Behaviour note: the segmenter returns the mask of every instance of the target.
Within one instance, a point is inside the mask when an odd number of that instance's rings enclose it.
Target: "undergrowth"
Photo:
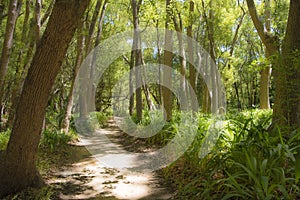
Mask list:
[[[162,170],[165,178],[173,183],[178,191],[177,199],[259,199],[263,200],[270,199],[296,199],[300,198],[299,182],[297,180],[295,172],[296,157],[299,156],[296,151],[300,151],[300,133],[295,131],[289,134],[282,135],[279,128],[275,136],[269,133],[268,129],[271,124],[272,111],[268,110],[260,110],[256,109],[242,112],[235,114],[229,113],[221,119],[216,119],[213,115],[199,114],[196,115],[198,125],[194,141],[186,153],[175,162]],[[164,128],[155,135],[147,139],[143,139],[145,143],[165,145],[177,134],[186,129],[178,129],[182,116],[176,112],[173,121],[165,124]],[[145,113],[146,115],[140,125],[149,125],[149,113]],[[195,119],[193,122],[186,121],[184,126],[188,127],[195,126]],[[214,137],[219,138],[214,141]]]
[[[280,132],[275,136],[271,136],[267,130],[271,123],[271,111],[254,110],[242,112],[236,115],[231,114],[227,114],[219,131],[219,137],[215,145],[205,157],[199,159],[199,156],[203,150],[203,144],[204,136],[210,125],[210,117],[204,116],[200,116],[198,132],[196,139],[188,152],[176,162],[163,170],[165,177],[173,182],[178,189],[178,197],[182,199],[259,199],[263,200],[270,199],[295,199],[300,198],[299,191],[299,185],[295,177],[295,156],[299,145],[300,133],[296,132],[283,136]]]

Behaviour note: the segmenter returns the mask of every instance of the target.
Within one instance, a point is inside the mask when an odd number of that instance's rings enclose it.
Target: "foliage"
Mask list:
[[[1,132],[0,135],[0,151],[3,150],[5,150],[7,146],[9,139],[11,131],[12,130],[8,129],[4,132]]]
[[[180,159],[167,168],[163,170],[166,177],[171,180],[177,187],[179,191],[177,195],[181,198],[200,199],[292,199],[299,198],[299,184],[296,183],[295,172],[295,156],[300,145],[295,142],[300,135],[300,133],[294,133],[288,137],[283,137],[280,133],[275,136],[271,136],[266,129],[270,126],[272,111],[252,110],[239,113],[238,115],[227,114],[220,132],[220,136],[217,142],[208,155],[200,159],[199,154],[205,133],[210,125],[212,121],[210,116],[198,115],[199,119],[198,136],[188,152]]]
[[[104,127],[107,126],[107,122],[111,116],[110,115],[110,114],[102,112],[95,112],[96,117],[98,124],[99,122],[100,127]]]
[[[68,144],[70,142],[76,138],[76,137],[72,132],[68,133],[66,133],[62,131],[57,131],[45,130],[42,135],[42,137],[40,143],[40,147],[45,148],[49,148],[51,152],[55,151],[59,146],[63,146]]]

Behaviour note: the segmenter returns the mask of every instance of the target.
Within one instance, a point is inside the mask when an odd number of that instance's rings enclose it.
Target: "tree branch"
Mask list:
[[[267,35],[264,30],[264,26],[262,22],[260,20],[258,16],[256,7],[253,0],[246,0],[250,16],[251,16],[252,20],[257,31],[259,36],[264,44],[266,45],[266,37]]]

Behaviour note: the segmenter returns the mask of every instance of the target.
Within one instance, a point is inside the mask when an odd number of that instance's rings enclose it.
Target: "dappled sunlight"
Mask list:
[[[82,199],[97,198],[101,199],[109,198],[134,200],[135,199],[169,199],[173,196],[167,189],[160,186],[159,180],[154,173],[149,171],[140,172],[127,170],[128,167],[133,168],[139,167],[146,163],[142,163],[137,154],[128,155],[123,147],[115,142],[108,142],[108,137],[102,137],[103,135],[114,134],[118,132],[113,129],[109,130],[100,129],[97,133],[99,134],[88,137],[82,137],[77,145],[84,146],[88,146],[88,150],[95,155],[85,155],[85,157],[78,155],[76,157],[81,159],[74,160],[70,166],[66,167],[62,170],[56,172],[52,180],[47,180],[49,184],[54,186],[60,192],[59,197],[62,199]],[[117,169],[112,167],[111,163],[115,163],[118,167]],[[75,154],[81,152],[72,152]]]

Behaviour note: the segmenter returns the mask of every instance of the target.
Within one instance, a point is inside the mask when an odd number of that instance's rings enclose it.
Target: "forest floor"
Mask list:
[[[43,176],[45,177],[46,183],[52,187],[52,192],[54,192],[55,199],[90,199],[94,200],[98,199],[113,200],[118,199],[127,200],[133,200],[137,199],[146,200],[158,200],[171,199],[176,195],[170,184],[166,183],[163,178],[159,175],[159,172],[135,172],[121,168],[117,169],[106,166],[101,163],[86,149],[85,145],[93,145],[103,151],[112,145],[117,146],[120,152],[130,149],[132,144],[124,139],[124,133],[121,132],[111,119],[107,127],[98,131],[103,132],[113,143],[107,144],[95,135],[92,139],[82,138],[77,142],[69,146],[63,150],[56,153],[59,154],[56,161],[51,161],[56,163],[56,167],[51,167],[50,171],[44,172]],[[110,158],[110,155],[106,153],[106,157]],[[144,148],[139,145],[139,149]],[[135,162],[139,161],[137,158]]]

